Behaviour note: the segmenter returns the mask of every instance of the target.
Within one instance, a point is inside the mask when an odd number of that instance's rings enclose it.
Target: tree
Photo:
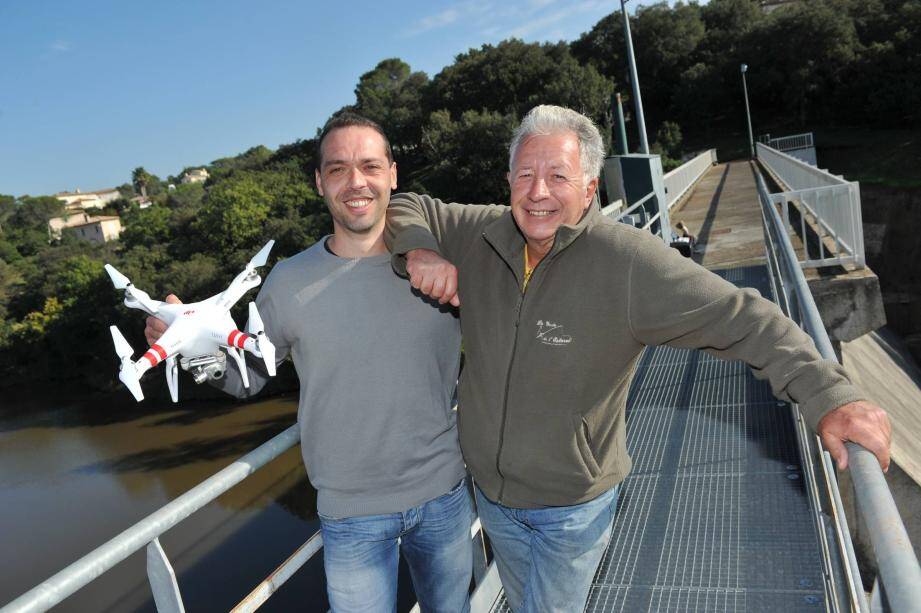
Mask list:
[[[737,67],[740,62],[738,55],[738,42],[762,20],[764,14],[756,3],[749,0],[712,0],[701,7],[701,17],[706,31],[699,48],[700,58],[707,66],[718,67],[726,63]]]
[[[583,34],[571,44],[571,51],[573,55],[581,64],[593,66],[599,73],[620,83],[625,84],[629,82],[627,70],[626,47],[624,35],[622,12],[616,11],[600,19],[589,32]]]
[[[487,111],[465,111],[457,121],[453,121],[446,110],[434,112],[430,117],[423,141],[423,146],[432,162],[421,175],[420,179],[427,188],[444,200],[472,203],[506,202],[508,198],[508,184],[506,178],[508,167],[508,146],[513,132],[518,122],[514,115]]]
[[[257,145],[236,156],[221,158],[213,161],[209,166],[205,167],[209,172],[211,182],[222,177],[230,175],[236,171],[256,170],[262,168],[272,156],[272,150],[262,145]],[[202,168],[202,166],[185,167],[179,174],[179,178],[188,171],[193,169]]]
[[[645,113],[649,123],[655,123],[657,118],[667,113],[672,103],[674,87],[680,76],[693,62],[693,55],[704,36],[705,30],[698,5],[679,2],[670,8],[666,2],[639,7],[630,23],[638,74],[642,89]],[[572,44],[573,54],[581,61],[595,67],[606,77],[616,83],[629,83],[622,14],[618,11],[600,20],[592,29]]]
[[[0,234],[3,230],[3,226],[6,222],[13,214],[15,212],[16,200],[14,196],[0,194]]]
[[[603,116],[613,90],[612,83],[601,76],[593,66],[580,66],[565,43],[547,44],[526,43],[512,38],[495,45],[485,45],[458,56],[455,63],[445,68],[434,78],[428,95],[427,106],[431,111],[446,109],[455,119],[468,110],[491,111],[503,116],[522,117],[537,104],[553,104],[571,108],[597,120]]]
[[[269,197],[265,190],[251,177],[243,177],[238,179],[228,180],[213,186],[207,194],[195,226],[210,247],[226,254],[237,249],[248,249],[256,246],[263,236],[264,231],[263,226],[268,217],[269,209],[268,203]]]
[[[422,107],[423,92],[430,81],[424,72],[412,72],[410,66],[398,58],[390,58],[382,61],[372,70],[361,76],[355,90],[356,102],[355,111],[381,125],[396,153],[402,157],[413,152],[420,139],[423,120]]]
[[[124,226],[119,239],[127,249],[136,246],[151,246],[155,244],[167,243],[172,238],[170,224],[171,214],[170,210],[160,204],[142,209],[136,206],[130,208],[122,218]]]
[[[147,189],[151,182],[152,182],[153,176],[142,167],[137,167],[132,172],[132,182],[135,192],[147,198]]]
[[[806,127],[811,108],[813,116],[832,117],[835,104],[834,93],[840,86],[847,66],[854,58],[859,45],[853,22],[844,11],[836,11],[830,2],[794,3],[773,12],[740,41],[740,49],[744,56],[752,58],[748,82],[752,107],[770,116],[786,115],[797,119],[800,127]]]
[[[682,141],[682,136],[680,126],[676,123],[669,121],[664,121],[657,130],[655,142],[661,152],[666,156],[673,159],[680,157],[680,148]]]

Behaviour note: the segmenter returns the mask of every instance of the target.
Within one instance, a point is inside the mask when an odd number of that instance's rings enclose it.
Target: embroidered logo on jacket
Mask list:
[[[572,343],[572,337],[565,333],[562,325],[549,321],[537,320],[537,333],[536,338],[545,345],[556,346],[564,346]]]

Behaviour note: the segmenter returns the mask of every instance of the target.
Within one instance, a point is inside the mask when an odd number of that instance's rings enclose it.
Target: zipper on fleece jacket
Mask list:
[[[498,443],[496,463],[496,469],[501,479],[497,503],[503,504],[502,498],[504,491],[505,479],[500,466],[505,431],[507,426],[508,404],[510,381],[512,370],[517,352],[521,313],[524,301],[528,288],[535,284],[537,270],[548,256],[545,256],[532,270],[529,282],[520,293],[515,309],[514,333],[512,353],[506,375],[502,414],[502,420]]]

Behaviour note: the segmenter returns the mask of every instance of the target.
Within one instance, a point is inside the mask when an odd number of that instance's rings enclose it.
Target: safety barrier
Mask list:
[[[759,142],[757,148],[758,161],[785,191],[770,194],[771,201],[782,206],[783,219],[789,231],[798,236],[803,248],[800,265],[806,267],[853,264],[857,269],[865,266],[864,244],[859,185],[827,172]],[[798,219],[791,217],[791,205],[797,213]]]
[[[808,433],[797,410],[798,433],[805,448],[811,449],[816,468],[806,462],[807,472],[822,472],[826,491],[809,491],[813,498],[825,498],[835,521],[823,516],[816,517],[823,546],[831,546],[826,537],[826,532],[833,532],[841,557],[847,561],[844,570],[848,594],[836,594],[840,608],[867,611],[918,611],[921,601],[921,569],[878,462],[873,454],[858,445],[847,443],[850,470],[859,514],[866,523],[879,571],[869,602],[865,596],[839,493],[832,459],[816,435]],[[838,361],[776,205],[774,194],[769,194],[763,178],[758,175],[758,188],[761,204],[768,263],[776,301],[783,311],[812,337],[824,359]]]
[[[148,579],[158,613],[180,613],[184,611],[181,593],[172,567],[159,541],[161,535],[245,479],[257,470],[300,442],[299,426],[295,424],[145,518],[0,609],[0,613],[28,613],[45,611],[58,604],[139,550],[146,547]],[[323,548],[322,534],[317,531],[233,609],[234,613],[254,612],[299,569]],[[501,588],[495,568],[488,568],[482,529],[477,518],[471,526],[471,537],[474,550],[474,577],[477,587],[471,602],[494,602]]]
[[[717,163],[716,149],[710,149],[703,152],[679,167],[672,170],[664,175],[663,179],[665,186],[667,203],[669,210],[682,198],[711,167]]]

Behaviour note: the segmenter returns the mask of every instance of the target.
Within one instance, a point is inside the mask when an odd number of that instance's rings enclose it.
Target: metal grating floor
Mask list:
[[[641,358],[628,400],[628,448],[635,465],[622,486],[611,542],[597,571],[586,608],[586,612],[703,611],[820,611],[826,608],[820,547],[804,485],[789,406],[774,399],[766,382],[757,381],[744,364],[719,360],[701,352],[651,346]],[[771,297],[767,272],[763,266],[718,270],[720,275],[739,286],[757,288],[765,297]],[[493,611],[509,611],[502,597]]]

